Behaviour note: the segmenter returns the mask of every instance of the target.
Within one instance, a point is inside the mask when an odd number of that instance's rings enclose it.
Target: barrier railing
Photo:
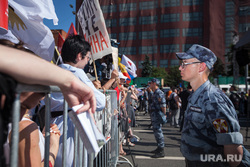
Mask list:
[[[118,120],[117,115],[114,114],[114,110],[119,110],[117,107],[117,94],[115,90],[105,90],[106,101],[106,105],[105,109],[101,112],[95,113],[95,120],[99,129],[103,133],[107,140],[107,143],[102,147],[100,151],[97,155],[91,154],[87,154],[87,150],[85,149],[82,141],[78,134],[77,130],[75,129],[74,144],[75,142],[74,157],[74,162],[73,166],[94,167],[92,166],[105,167],[111,167],[116,166],[118,160],[119,154],[119,135]],[[20,93],[25,92],[42,92],[46,94],[45,103],[45,151],[44,166],[47,167],[49,166],[49,156],[50,128],[50,100],[52,92],[61,92],[59,88],[55,86],[28,85],[23,84],[18,84],[16,91],[16,97],[13,106],[12,113],[13,117],[12,122],[12,129],[10,149],[10,167],[18,167],[18,153],[19,131],[20,109]],[[64,102],[63,134],[67,134],[67,129],[68,107],[67,102]],[[63,166],[66,166],[66,160],[67,162],[66,153],[66,145],[67,135],[63,135]]]

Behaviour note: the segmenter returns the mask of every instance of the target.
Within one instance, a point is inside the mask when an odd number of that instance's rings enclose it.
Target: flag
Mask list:
[[[65,40],[63,38],[59,32],[58,35],[58,39],[57,44],[57,48],[59,52],[60,53],[61,53],[62,47]]]
[[[118,64],[123,75],[127,77],[127,81],[125,81],[129,84],[131,81],[131,79],[126,69],[125,64],[124,66],[121,62],[121,60],[122,59],[118,58]]]
[[[7,33],[8,27],[8,0],[1,0],[0,11],[0,32],[3,33]]]
[[[0,39],[5,39],[10,41],[16,44],[20,43],[19,42],[19,40],[14,36],[10,30],[8,30],[7,33],[1,34],[0,32]]]
[[[73,23],[71,23],[70,27],[67,34],[66,38],[70,35],[77,35],[78,34],[75,28]]]
[[[91,51],[93,59],[94,60],[100,59],[101,58],[106,55],[112,54],[111,41],[110,43],[109,35],[106,28],[105,22],[101,8],[98,0],[84,0],[80,8],[77,13],[78,19],[82,29],[85,39],[90,43],[91,47]]]
[[[55,9],[52,0],[9,0],[9,24],[8,28],[18,39],[24,43],[26,47],[32,51],[37,55],[48,61],[51,61],[54,53],[55,42],[54,41],[53,35],[49,28],[43,24],[43,18],[49,19],[53,19],[54,25],[57,25],[58,19],[55,13]]]
[[[136,76],[137,78],[136,70],[137,70],[136,66],[129,58],[124,55],[122,55],[122,59],[121,62],[124,66],[125,64],[126,69],[129,74],[131,79],[135,78]]]

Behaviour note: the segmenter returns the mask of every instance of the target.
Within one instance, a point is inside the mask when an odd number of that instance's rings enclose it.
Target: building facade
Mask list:
[[[113,0],[99,0],[100,4],[105,20],[107,29],[111,39],[116,39],[119,43],[119,53],[124,54],[132,60],[136,65],[138,70],[137,73],[139,77],[142,67],[141,63],[145,60],[145,55],[149,56],[153,66],[166,68],[179,65],[179,60],[176,60],[175,53],[185,51],[193,44],[200,44],[209,48],[227,65],[227,61],[224,56],[229,50],[234,41],[250,28],[250,2],[246,0],[160,0],[121,0],[117,1]],[[80,7],[82,0],[76,0],[76,12]],[[76,18],[76,27],[80,27],[77,20]]]

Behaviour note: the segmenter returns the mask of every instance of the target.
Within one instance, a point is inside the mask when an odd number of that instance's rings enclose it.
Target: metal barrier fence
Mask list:
[[[119,111],[117,103],[117,94],[115,90],[105,90],[106,101],[106,105],[105,109],[101,112],[95,113],[95,117],[97,124],[98,128],[100,129],[107,139],[107,143],[102,147],[100,151],[96,156],[93,154],[87,154],[87,150],[85,149],[82,141],[78,134],[77,130],[75,129],[74,144],[75,142],[74,157],[74,167],[78,166],[89,167],[112,167],[116,166],[118,160],[119,154],[119,135],[118,120],[117,115],[114,115],[114,111],[115,109]],[[12,130],[10,148],[10,167],[18,167],[18,153],[19,131],[20,109],[20,93],[25,92],[42,92],[46,94],[45,99],[45,151],[44,166],[47,167],[49,166],[50,127],[50,100],[52,92],[61,92],[59,88],[55,86],[28,85],[23,84],[18,84],[16,91],[16,98],[14,102],[12,112],[13,116],[12,123]],[[63,134],[67,134],[67,129],[68,107],[67,102],[64,102],[63,121]],[[63,135],[63,166],[65,167],[67,159],[66,156],[66,145],[67,135]]]

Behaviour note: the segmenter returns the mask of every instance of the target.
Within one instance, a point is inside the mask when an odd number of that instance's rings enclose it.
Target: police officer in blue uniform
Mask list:
[[[213,68],[213,66],[217,59],[214,53],[209,49],[199,45],[195,44],[186,52],[176,53],[178,59],[183,60],[179,68],[183,80],[190,82],[194,92],[189,96],[187,108],[185,114],[184,124],[181,137],[181,151],[186,160],[186,165],[189,167],[194,167],[203,166],[201,167],[212,166],[216,167],[223,166],[238,166],[241,162],[241,158],[243,154],[243,150],[242,146],[243,142],[243,137],[241,133],[236,112],[232,103],[226,95],[209,81],[208,77]],[[231,159],[227,158],[231,155]]]
[[[160,82],[158,79],[154,78],[153,78],[150,83],[150,87],[152,91],[152,93],[150,93],[150,104],[149,102],[150,108],[150,115],[152,123],[154,135],[157,143],[157,147],[154,151],[150,152],[155,154],[151,157],[154,158],[158,158],[163,157],[165,156],[164,149],[164,145],[165,147],[163,132],[161,128],[162,126],[162,124],[166,123],[166,101],[164,93],[159,89],[159,86]]]

